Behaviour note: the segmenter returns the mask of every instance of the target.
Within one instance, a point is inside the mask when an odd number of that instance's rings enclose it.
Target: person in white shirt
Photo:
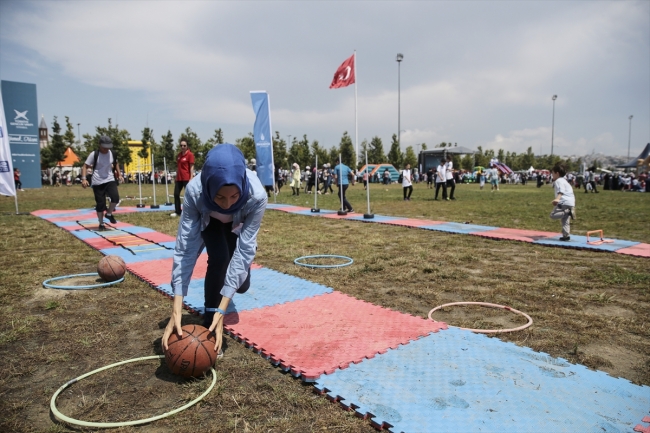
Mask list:
[[[454,192],[455,190],[455,181],[453,177],[453,164],[451,155],[447,155],[447,162],[445,166],[446,170],[446,184],[449,189],[450,187],[449,196],[449,200],[455,200]]]
[[[446,179],[446,172],[445,161],[441,160],[437,168],[436,175],[436,190],[434,200],[438,200],[438,196],[441,186],[443,190],[443,194],[442,196],[443,200],[449,200],[447,196]]]
[[[405,168],[402,172],[402,181],[404,201],[409,201],[413,190],[412,181],[412,173],[410,168],[410,164],[406,164]]]
[[[565,165],[558,163],[551,169],[554,189],[556,197],[551,203],[555,206],[550,215],[550,219],[560,219],[562,223],[562,236],[558,240],[565,241],[570,241],[570,221],[576,217],[575,208],[575,196],[572,188],[565,178],[566,172]]]

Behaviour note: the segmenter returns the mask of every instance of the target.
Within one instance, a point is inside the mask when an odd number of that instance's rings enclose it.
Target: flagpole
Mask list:
[[[358,80],[357,73],[357,67],[356,50],[354,50],[354,61],[355,95],[355,172],[358,168],[358,151],[359,153],[358,144],[358,111],[357,106],[358,102],[357,89],[357,84]]]

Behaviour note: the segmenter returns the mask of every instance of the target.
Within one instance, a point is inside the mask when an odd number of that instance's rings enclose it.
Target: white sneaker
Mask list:
[[[170,217],[175,218],[173,217],[177,217],[180,215],[178,215],[174,212],[175,213],[171,213],[170,216]]]
[[[219,353],[217,355],[217,359],[222,359],[224,357],[224,353],[222,349],[220,349]]]

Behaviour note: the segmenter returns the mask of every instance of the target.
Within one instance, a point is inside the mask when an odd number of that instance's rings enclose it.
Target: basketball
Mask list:
[[[126,270],[126,266],[124,261],[121,257],[114,255],[110,255],[104,257],[99,261],[97,271],[99,275],[104,281],[108,282],[112,282],[117,280],[121,278],[125,275]]]
[[[185,377],[200,377],[214,365],[217,357],[217,353],[214,349],[216,341],[214,333],[210,332],[207,328],[199,325],[186,325],[182,327],[183,334],[180,340],[176,332],[173,332],[168,339],[168,348],[165,353],[165,357],[168,368],[175,374]]]

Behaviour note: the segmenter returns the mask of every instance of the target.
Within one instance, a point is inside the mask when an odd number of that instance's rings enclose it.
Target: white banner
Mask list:
[[[13,166],[9,142],[7,125],[4,111],[4,107],[1,93],[0,95],[0,194],[10,196],[16,196],[16,192],[13,171]]]

